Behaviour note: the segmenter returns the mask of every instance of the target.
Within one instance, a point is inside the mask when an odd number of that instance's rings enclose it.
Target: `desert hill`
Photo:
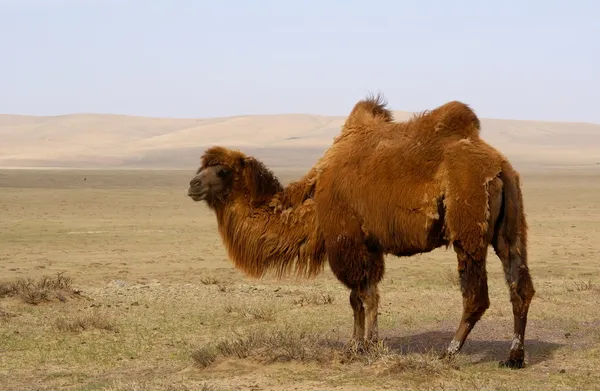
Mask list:
[[[0,167],[140,168],[192,168],[196,166],[200,155],[206,147],[216,144],[239,148],[262,159],[271,166],[305,168],[313,164],[338,133],[345,117],[304,114],[262,115],[199,119],[172,119],[103,114],[74,114],[57,116],[36,116],[0,115]],[[490,119],[482,118],[482,137],[515,161],[515,165],[574,165],[597,166],[600,161],[600,124],[565,122],[552,122]],[[406,120],[413,114],[395,110],[396,120]]]

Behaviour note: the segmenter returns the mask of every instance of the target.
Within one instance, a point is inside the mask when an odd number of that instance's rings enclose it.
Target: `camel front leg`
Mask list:
[[[350,304],[353,310],[354,316],[354,322],[353,341],[358,344],[358,343],[362,344],[365,334],[365,309],[359,295],[358,289],[352,289],[350,295]]]
[[[366,323],[365,328],[367,345],[376,344],[378,341],[378,315],[379,293],[378,288],[376,283],[371,283],[364,289],[359,290],[359,297],[363,304]]]
[[[456,244],[454,247],[457,254],[459,266],[460,281],[463,300],[463,314],[458,328],[453,339],[449,344],[446,351],[442,356],[449,358],[453,356],[459,352],[468,336],[475,325],[480,319],[490,305],[489,301],[486,268],[486,252],[482,250],[476,257],[466,253]]]

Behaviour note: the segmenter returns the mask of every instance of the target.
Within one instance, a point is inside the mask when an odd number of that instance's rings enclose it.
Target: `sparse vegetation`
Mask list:
[[[137,189],[135,179],[143,173],[85,173],[95,190],[64,189],[31,188],[27,181],[49,176],[26,170],[12,176],[26,185],[0,191],[0,205],[8,205],[0,219],[0,264],[0,341],[0,389],[136,391],[213,391],[258,389],[345,390],[359,391],[385,389],[466,391],[471,390],[594,390],[600,382],[600,345],[598,301],[600,240],[596,241],[600,210],[598,206],[598,176],[568,173],[559,177],[527,174],[523,181],[532,224],[529,255],[538,293],[531,315],[532,333],[526,337],[527,367],[517,372],[497,368],[510,342],[510,332],[501,331],[512,324],[512,308],[508,302],[501,262],[488,260],[490,307],[464,353],[448,362],[437,358],[452,336],[460,315],[461,295],[453,286],[457,266],[452,248],[404,259],[389,257],[386,264],[386,289],[381,292],[379,326],[381,343],[366,351],[348,341],[352,331],[352,316],[347,310],[348,292],[327,269],[316,279],[251,280],[233,269],[212,225],[214,217],[198,205],[181,203],[181,191],[170,191],[186,180],[189,172],[144,174],[143,189]],[[19,292],[41,286],[50,300],[36,306],[27,304]],[[71,183],[74,172],[55,172],[63,183]],[[577,198],[578,206],[562,214],[562,205]],[[57,279],[56,270],[64,270],[74,281]],[[55,287],[68,301],[59,302]],[[204,285],[203,276],[219,282]],[[74,286],[83,290],[73,295]],[[122,287],[112,281],[125,281]]]
[[[316,333],[296,330],[289,327],[278,329],[272,329],[252,330],[245,334],[237,335],[232,338],[222,340],[216,343],[201,347],[192,354],[194,361],[204,368],[216,360],[217,356],[228,357],[246,358],[251,357],[259,361],[272,362],[285,362],[289,361],[310,362],[326,362],[331,360],[337,352],[335,348],[340,344],[331,339]]]
[[[196,350],[192,353],[192,358],[199,366],[203,367],[207,367],[211,365],[215,360],[217,358],[217,354],[214,348],[210,347],[203,347]]]
[[[102,388],[101,391],[224,391],[225,389],[219,387],[205,382],[195,384],[192,382],[186,382],[186,384],[181,383],[163,382],[159,384],[156,382],[145,382],[131,381],[127,382],[119,381],[106,388]]]
[[[272,306],[262,306],[258,307],[251,307],[246,309],[245,313],[255,319],[260,320],[267,321],[274,320],[274,316],[276,312],[276,308]]]
[[[56,321],[55,326],[60,331],[75,332],[79,332],[92,329],[111,331],[117,331],[116,327],[113,321],[104,314],[97,312],[92,312],[94,313],[83,315],[78,315],[73,318],[60,317]]]
[[[36,305],[46,301],[50,301],[56,299],[60,301],[64,301],[70,296],[79,292],[71,290],[72,281],[70,277],[66,276],[62,273],[58,273],[54,276],[43,276],[37,280],[32,278],[20,278],[15,280],[0,282],[0,298],[18,297],[27,303]]]
[[[285,327],[253,330],[203,346],[193,351],[192,358],[199,367],[207,368],[217,361],[219,357],[243,359],[250,358],[261,363],[290,362],[328,364],[342,363],[347,364],[358,362],[364,365],[377,365],[385,369],[385,373],[390,374],[412,370],[426,370],[433,373],[448,368],[458,368],[459,359],[451,362],[442,361],[433,353],[417,354],[400,354],[389,349],[387,345],[381,341],[366,348],[355,343],[344,343],[337,339],[322,333],[301,330],[292,326]]]
[[[207,285],[215,285],[219,284],[219,283],[218,279],[213,276],[205,276],[200,279],[200,280],[202,284]]]
[[[274,317],[277,312],[277,307],[268,304],[253,306],[241,305],[229,303],[224,306],[223,310],[228,314],[234,314],[246,317],[257,320],[266,321],[270,321],[274,320]]]
[[[300,297],[293,300],[294,304],[302,306],[309,305],[323,305],[332,304],[334,301],[334,297],[329,293],[314,293],[310,294],[304,294]]]
[[[459,275],[455,267],[451,269],[445,269],[443,276],[444,281],[448,283],[452,286],[458,287],[460,284]]]
[[[5,311],[1,309],[0,310],[0,320],[8,320],[10,318],[15,316],[15,315],[9,312]]]
[[[587,280],[589,281],[574,281],[568,288],[567,286],[567,291],[571,292],[575,291],[579,292],[588,291],[599,290],[599,288],[594,285],[591,280]]]

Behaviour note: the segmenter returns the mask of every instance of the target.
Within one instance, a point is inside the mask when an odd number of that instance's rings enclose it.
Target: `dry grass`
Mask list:
[[[334,301],[334,297],[329,293],[313,293],[309,294],[304,294],[300,297],[293,300],[294,304],[302,306],[309,305],[323,305],[332,304]]]
[[[72,332],[80,332],[94,329],[110,331],[118,331],[113,320],[105,314],[97,312],[92,312],[94,313],[83,315],[77,315],[73,318],[61,317],[56,320],[55,326],[59,331]]]
[[[15,314],[9,312],[4,310],[0,309],[0,320],[4,320],[5,321],[15,316]]]
[[[217,232],[214,216],[205,208],[182,197],[181,184],[187,183],[189,173],[136,173],[72,172],[61,174],[62,188],[40,187],[36,179],[54,174],[22,171],[16,182],[0,190],[0,276],[0,309],[0,388],[50,390],[153,390],[164,391],[253,389],[342,390],[402,389],[411,390],[594,390],[600,382],[600,294],[600,225],[600,177],[579,173],[525,175],[523,180],[530,233],[529,259],[537,293],[531,306],[526,339],[526,368],[515,372],[497,367],[498,361],[506,358],[512,332],[512,311],[500,261],[490,250],[487,263],[491,307],[473,330],[460,356],[450,362],[436,359],[452,337],[461,315],[462,298],[458,286],[455,254],[450,248],[408,258],[388,257],[381,292],[379,327],[383,342],[365,351],[348,342],[352,333],[352,313],[348,301],[348,292],[328,271],[314,280],[251,280],[232,268]],[[59,295],[81,297],[85,299],[61,301]],[[83,294],[72,294],[75,283]],[[69,278],[57,273],[68,269]]]
[[[234,337],[226,339],[200,347],[192,352],[192,357],[197,364],[202,367],[208,367],[219,357],[234,357],[242,359],[252,357],[253,359],[269,363],[294,361],[303,362],[313,362],[324,363],[332,360],[337,352],[335,348],[340,342],[316,333],[297,330],[288,326],[280,329],[261,328],[260,330],[251,330],[247,333],[235,335]]]
[[[55,299],[63,301],[74,294],[79,293],[71,288],[72,281],[69,277],[60,272],[53,276],[43,276],[37,279],[29,278],[21,278],[14,280],[0,282],[0,298],[5,298],[18,297],[27,303],[35,305]]]
[[[382,341],[367,347],[352,342],[344,343],[337,338],[326,334],[303,329],[295,325],[286,325],[282,327],[253,329],[245,333],[239,333],[226,339],[197,348],[192,352],[191,357],[198,366],[202,368],[210,367],[221,358],[251,359],[266,364],[281,362],[316,363],[323,365],[338,363],[349,364],[357,362],[366,365],[376,365],[385,369],[382,373],[391,374],[411,369],[427,368],[429,370],[444,368],[448,368],[449,362],[438,360],[436,355],[432,353],[403,355],[393,351]],[[452,364],[454,368],[458,368],[456,361]]]
[[[453,268],[449,269],[445,269],[443,273],[443,280],[447,283],[452,286],[458,287],[460,284],[460,278],[456,268]]]
[[[196,384],[191,384],[188,381],[186,384],[180,383],[167,383],[157,384],[156,382],[118,381],[105,388],[102,388],[101,391],[223,391],[227,389],[204,382]]]
[[[240,304],[228,303],[223,308],[224,312],[232,316],[239,316],[261,321],[273,321],[277,312],[281,310],[277,307],[268,303],[257,305],[251,306]]]
[[[591,291],[600,292],[600,287],[593,284],[591,280],[586,280],[588,281],[575,281],[567,287],[567,291],[570,292],[582,292]]]
[[[200,277],[200,282],[205,285],[215,285],[219,284],[219,280],[213,276],[205,276],[201,278]]]

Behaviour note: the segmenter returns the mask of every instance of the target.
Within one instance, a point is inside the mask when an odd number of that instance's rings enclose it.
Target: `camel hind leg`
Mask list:
[[[514,333],[508,360],[500,362],[500,366],[516,369],[524,367],[524,341],[529,307],[535,291],[527,263],[527,227],[518,175],[510,167],[506,167],[500,175],[503,185],[503,216],[499,222],[497,231],[492,241],[495,252],[502,262],[506,281],[509,288],[511,302],[513,307],[514,327]]]
[[[502,262],[506,281],[509,287],[510,297],[513,309],[514,327],[514,332],[509,357],[506,361],[500,362],[500,366],[516,369],[524,367],[524,340],[529,306],[535,292],[527,264],[526,259],[519,254],[526,254],[524,246],[519,247],[509,246],[505,241],[501,240],[497,243],[493,243],[496,253]]]

